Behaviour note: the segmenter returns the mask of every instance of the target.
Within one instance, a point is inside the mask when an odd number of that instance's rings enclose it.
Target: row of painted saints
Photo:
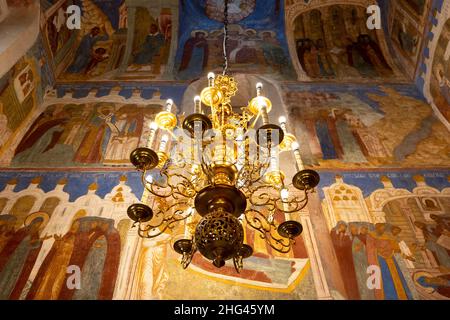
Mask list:
[[[383,223],[373,225],[366,223],[352,223],[338,222],[337,226],[331,230],[331,236],[341,272],[345,280],[344,284],[349,299],[378,300],[405,300],[418,299],[414,281],[419,282],[421,286],[433,289],[445,297],[450,298],[450,250],[439,243],[439,238],[448,238],[450,231],[450,216],[440,216],[434,215],[435,223],[429,225],[416,221],[415,226],[422,231],[426,241],[422,244],[414,243],[411,249],[401,237],[402,230],[399,226]],[[415,279],[411,277],[411,270],[415,269],[416,255],[426,249],[430,251],[437,262],[440,270],[440,275],[435,277],[423,274]],[[377,266],[381,272],[382,287],[375,289],[367,287],[368,277],[367,271],[369,266]]]
[[[317,79],[376,78],[392,77],[394,74],[391,67],[386,60],[379,44],[376,32],[367,29],[366,23],[367,19],[364,7],[334,5],[325,8],[312,10],[298,16],[295,21],[294,36],[298,58],[302,68],[310,78]]]
[[[50,163],[54,166],[87,165],[123,165],[129,163],[129,155],[143,140],[148,132],[149,125],[155,113],[153,109],[135,105],[119,105],[104,103],[99,104],[77,105],[54,105],[47,108],[35,121],[25,134],[22,140],[16,149],[14,158],[12,162],[12,166],[45,165]]]
[[[56,234],[44,236],[42,232],[50,217],[44,212],[37,212],[28,216],[24,222],[23,227],[15,230],[14,226],[17,218],[13,215],[0,215],[0,299],[112,299],[120,257],[120,236],[112,220],[93,217],[81,218],[73,222],[68,232],[63,235]],[[31,285],[27,282],[45,240],[53,239],[54,242]],[[73,290],[67,285],[70,275],[67,271],[70,265],[80,266],[83,271],[81,275],[81,285],[79,290]]]
[[[18,208],[19,198],[9,213],[0,212],[0,299],[112,299],[119,277],[127,275],[130,270],[122,270],[123,274],[119,275],[119,266],[125,257],[122,253],[130,225],[107,218],[87,215],[84,210],[79,210],[70,203],[63,203],[43,206],[39,212],[24,214],[25,207]],[[418,299],[428,296],[441,299],[450,297],[450,216],[446,214],[432,214],[427,222],[416,220],[414,224],[417,236],[410,238],[406,229],[391,223],[373,224],[357,220],[347,223],[340,221],[331,230],[330,234],[340,270],[345,281],[345,296],[351,299],[375,299],[379,300]],[[245,227],[246,242],[254,247],[255,252],[239,276],[229,264],[218,272],[200,256],[196,256],[192,265],[206,273],[215,274],[220,279],[221,275],[234,276],[236,280],[244,279],[263,284],[262,288],[292,278],[298,267],[298,262],[309,258],[302,238],[297,241],[293,252],[287,255],[274,252],[251,228]],[[424,210],[438,212],[449,205],[447,198],[437,198],[427,197]],[[381,287],[369,288],[367,284],[368,277],[367,270],[368,266],[377,266],[381,273]],[[78,212],[56,229],[46,228],[54,218],[65,212],[64,206]],[[76,289],[67,285],[72,274],[67,267],[76,265],[81,268],[81,287]],[[167,257],[159,257],[155,252],[151,260],[158,272],[167,272],[164,261]],[[125,179],[121,178],[121,184],[112,198],[113,202],[124,202],[124,187]],[[166,283],[172,277],[162,274],[157,278],[164,278]],[[283,217],[276,213],[275,217],[278,222],[283,221]],[[89,189],[94,193],[97,186],[91,185]],[[388,219],[391,213],[386,208],[385,213]],[[48,250],[42,255],[45,242]],[[40,255],[40,263],[36,269],[35,265]],[[215,281],[212,279],[200,278],[204,281]],[[68,230],[63,234],[59,233],[61,229]],[[148,286],[158,287],[157,282]],[[0,210],[5,211],[4,202]],[[179,267],[178,272],[186,272]]]
[[[132,23],[128,21],[128,11],[125,5],[115,8],[119,23],[114,26],[99,6],[89,0],[84,0],[85,7],[96,13],[85,17],[86,25],[77,37],[75,54],[63,77],[68,80],[113,78],[138,79],[145,74],[154,78],[163,76],[169,62],[172,37],[172,13],[170,8],[162,8],[158,16],[153,16],[148,9],[137,7]],[[367,29],[365,8],[351,5],[334,5],[327,7],[313,10],[300,14],[295,20],[293,32],[298,59],[304,72],[312,79],[390,78],[396,76],[381,47],[377,31]],[[288,53],[285,45],[279,39],[275,30],[259,30],[232,23],[229,33],[228,57],[232,63],[233,70],[276,75],[287,79],[294,78]],[[194,29],[188,39],[180,45],[173,72],[175,78],[183,80],[197,78],[205,72],[221,65],[223,34],[222,30]],[[48,23],[48,38],[50,47],[55,51],[68,41],[66,28],[59,23],[58,16],[54,16],[54,21]],[[214,12],[220,4],[211,3],[205,7],[206,19],[219,19]],[[252,15],[255,4],[248,0],[236,14]],[[415,50],[413,40],[400,35],[401,44],[410,51]],[[133,22],[134,35],[132,39],[128,39],[127,30]]]

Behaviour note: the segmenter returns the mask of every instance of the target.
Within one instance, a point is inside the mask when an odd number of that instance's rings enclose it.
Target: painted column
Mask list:
[[[132,53],[134,40],[135,28],[135,23],[136,7],[133,7],[129,6],[128,9],[128,19],[127,40],[126,48],[119,70],[119,72],[125,72],[128,66]]]
[[[135,228],[130,228],[128,231],[126,241],[121,253],[121,259],[119,267],[118,274],[115,291],[113,297],[114,300],[122,300],[127,299],[127,292],[130,287],[129,284],[134,282],[132,281],[135,270],[136,262],[135,264],[136,257],[138,254],[139,250],[136,249],[140,247],[140,239]]]
[[[310,217],[309,213],[302,212],[300,215],[300,220],[303,227],[302,237],[305,245],[310,262],[311,269],[315,286],[318,299],[327,300],[332,299],[324,271],[322,261],[319,252],[316,239]]]
[[[344,280],[341,273],[328,228],[326,219],[322,210],[321,203],[318,193],[317,192],[309,194],[308,212],[309,210],[311,223],[315,236],[321,241],[317,243],[317,252],[321,259],[326,280],[329,286],[333,288],[345,297],[346,290],[345,292]]]

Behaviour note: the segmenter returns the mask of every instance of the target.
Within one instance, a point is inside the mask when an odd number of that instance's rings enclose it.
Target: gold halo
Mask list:
[[[36,212],[27,216],[24,222],[24,226],[29,226],[34,220],[38,218],[42,218],[43,220],[41,227],[41,228],[45,227],[49,220],[49,216],[47,213],[43,212]]]

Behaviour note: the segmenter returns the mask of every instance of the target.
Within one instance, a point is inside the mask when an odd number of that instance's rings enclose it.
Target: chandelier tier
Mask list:
[[[304,168],[296,138],[287,131],[286,118],[280,116],[279,125],[270,122],[269,114],[273,107],[272,102],[263,95],[263,84],[256,84],[256,96],[238,112],[230,103],[239,88],[235,79],[227,74],[228,63],[226,50],[227,30],[227,1],[225,1],[224,38],[224,69],[222,75],[208,74],[207,85],[194,100],[194,112],[183,119],[174,114],[174,102],[168,99],[165,110],[157,115],[150,128],[147,146],[138,148],[131,153],[130,161],[141,173],[143,186],[147,192],[143,202],[128,207],[128,215],[138,229],[139,236],[143,238],[154,238],[166,233],[175,233],[184,226],[183,234],[175,235],[174,250],[181,255],[182,266],[187,269],[196,251],[219,268],[224,266],[227,260],[232,260],[238,273],[243,267],[243,259],[250,257],[253,253],[252,247],[245,243],[247,229],[254,229],[269,246],[280,253],[288,253],[302,231],[302,224],[290,218],[292,214],[300,211],[307,205],[309,193],[313,192],[320,179],[318,173]],[[291,184],[285,184],[285,174],[279,167],[279,153],[292,151],[295,159],[296,173]]]

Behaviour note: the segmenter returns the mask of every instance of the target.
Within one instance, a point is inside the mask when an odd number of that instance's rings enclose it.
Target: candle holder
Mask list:
[[[316,171],[308,169],[307,169],[300,171],[294,176],[293,181],[293,186],[298,189],[300,190],[304,190],[308,191],[313,189],[318,185],[320,181],[320,177],[318,173]]]

